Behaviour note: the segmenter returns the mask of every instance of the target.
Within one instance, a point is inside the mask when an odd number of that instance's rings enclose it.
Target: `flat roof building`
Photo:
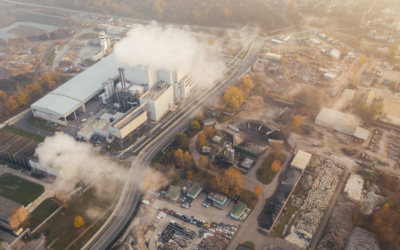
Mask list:
[[[166,197],[172,199],[170,200],[176,201],[179,197],[181,191],[181,187],[170,185],[166,193]]]
[[[230,215],[232,217],[236,219],[240,219],[240,218],[243,214],[247,207],[247,205],[246,204],[242,202],[238,202],[234,207],[231,212]]]
[[[28,215],[26,211],[24,206],[18,203],[6,198],[2,196],[0,196],[0,226],[2,226],[6,228],[15,232],[19,230],[22,221],[23,221],[28,218]],[[15,212],[12,210],[16,210]],[[14,212],[13,214],[11,213]]]
[[[140,104],[142,105],[147,102],[147,108],[149,116],[152,121],[158,121],[168,110],[174,103],[174,99],[173,90],[172,86],[164,82],[160,82],[154,86],[150,90],[140,97]]]
[[[225,203],[227,199],[228,198],[224,195],[211,192],[208,196],[208,198],[209,198],[214,202],[221,204],[221,205]]]
[[[358,129],[361,122],[361,118],[351,115],[334,110],[323,107],[315,120],[316,124],[330,128],[343,133],[355,136],[359,135],[359,133],[356,134],[357,129]],[[360,139],[365,137],[364,135]],[[368,133],[369,135],[369,131],[367,129]]]
[[[119,118],[110,123],[108,127],[110,134],[111,135],[119,139],[123,139],[129,134],[145,123],[146,123],[147,119],[147,115],[146,102],[139,107],[137,108],[132,108],[129,110]]]
[[[278,54],[272,53],[267,53],[266,56],[267,60],[268,59],[279,61],[280,60],[282,56]]]
[[[201,185],[197,183],[195,184],[188,190],[187,195],[193,199],[196,199],[198,195],[199,195],[203,188],[200,186]]]
[[[374,78],[375,77],[371,74],[366,74],[368,75],[365,75],[360,84],[361,85],[366,86],[370,86]]]
[[[305,169],[309,163],[311,159],[312,155],[312,154],[305,152],[301,150],[299,150],[296,155],[291,164],[291,167],[299,169],[301,171],[305,170]]]
[[[215,122],[213,118],[207,118],[209,119],[204,119],[203,122],[204,126],[211,126],[215,124]]]

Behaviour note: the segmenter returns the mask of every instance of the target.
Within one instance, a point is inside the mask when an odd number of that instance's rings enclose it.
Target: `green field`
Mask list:
[[[243,245],[252,249],[255,249],[256,247],[254,243],[250,241],[247,241],[243,243]]]
[[[24,168],[22,168],[13,164],[11,164],[7,162],[0,160],[0,164],[6,166],[10,168],[18,171],[20,170],[24,170]]]
[[[45,200],[30,214],[32,215],[30,219],[29,220],[29,228],[34,229],[50,215],[60,206],[56,203],[54,198],[49,198]]]
[[[0,176],[0,191],[1,189],[0,196],[4,197],[19,203],[25,205],[25,206],[32,202],[41,195],[44,191],[44,187],[38,184],[31,182],[10,174],[7,174]]]
[[[45,137],[32,133],[22,130],[18,128],[9,126],[4,126],[6,127],[2,128],[4,130],[11,133],[22,136],[23,137],[30,139],[35,140],[39,142],[43,142],[45,138]]]
[[[271,164],[272,164],[274,160],[280,160],[282,164],[283,164],[286,159],[286,155],[282,153],[270,153],[267,157],[259,167],[256,172],[257,180],[266,185],[270,183],[274,178],[276,174],[276,173],[271,170]]]
[[[285,216],[281,217],[280,222],[280,224],[276,225],[275,229],[274,227],[274,232],[275,236],[282,238],[283,238],[281,235],[285,225],[286,225],[293,213],[298,210],[298,208],[290,205],[289,202],[288,202],[286,206],[287,210],[287,212]]]

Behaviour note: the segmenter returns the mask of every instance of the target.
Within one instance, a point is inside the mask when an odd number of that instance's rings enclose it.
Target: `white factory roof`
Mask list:
[[[316,120],[315,120],[317,124],[322,123],[328,125],[332,127],[337,127],[342,128],[353,133],[355,132],[361,121],[361,118],[351,115],[344,113],[331,109],[325,108],[324,106],[316,118]]]
[[[309,163],[312,156],[310,153],[305,152],[301,150],[299,150],[292,162],[291,165],[293,167],[303,170],[306,168]]]
[[[33,104],[31,106],[42,111],[46,110],[61,116],[67,115],[76,109],[80,105],[86,102],[103,88],[102,84],[109,79],[113,79],[119,75],[118,68],[123,67],[128,71],[132,70],[131,68],[118,61],[113,52],[109,56],[105,57],[101,60],[81,73],[59,87]]]
[[[135,85],[133,85],[129,87],[129,91],[137,91],[142,92],[143,91],[143,87],[141,86]]]
[[[358,138],[365,140],[367,140],[369,133],[369,131],[363,128],[359,127],[357,127],[357,128],[353,135]]]

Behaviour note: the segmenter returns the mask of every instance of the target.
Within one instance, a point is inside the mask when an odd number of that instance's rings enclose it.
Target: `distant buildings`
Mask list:
[[[170,185],[167,191],[165,196],[171,200],[176,201],[179,197],[181,191],[181,187]]]
[[[374,78],[375,77],[371,74],[367,74],[367,76],[366,74],[360,83],[360,85],[367,86],[367,87],[370,86]]]

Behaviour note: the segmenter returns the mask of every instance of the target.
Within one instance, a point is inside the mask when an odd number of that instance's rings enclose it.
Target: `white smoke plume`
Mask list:
[[[103,196],[113,196],[113,189],[110,185],[121,183],[126,179],[126,169],[118,165],[108,157],[103,156],[96,152],[91,144],[76,141],[73,137],[58,131],[53,137],[46,137],[45,141],[39,145],[34,154],[39,158],[39,161],[41,165],[60,170],[64,178],[60,178],[55,182],[58,192],[69,192],[75,189],[75,184],[80,181],[87,185],[100,178],[108,183],[107,185],[95,185],[97,193]]]
[[[187,30],[172,28],[165,30],[154,22],[147,26],[134,28],[127,33],[127,37],[123,39],[115,46],[114,51],[118,60],[132,67],[140,66],[147,67],[157,70],[163,69],[182,72],[186,74],[189,74],[196,70],[198,71],[197,80],[202,83],[197,86],[209,86],[221,77],[223,72],[226,68],[224,63],[216,55],[215,47],[208,46],[206,43],[200,43],[196,37],[192,33]]]

